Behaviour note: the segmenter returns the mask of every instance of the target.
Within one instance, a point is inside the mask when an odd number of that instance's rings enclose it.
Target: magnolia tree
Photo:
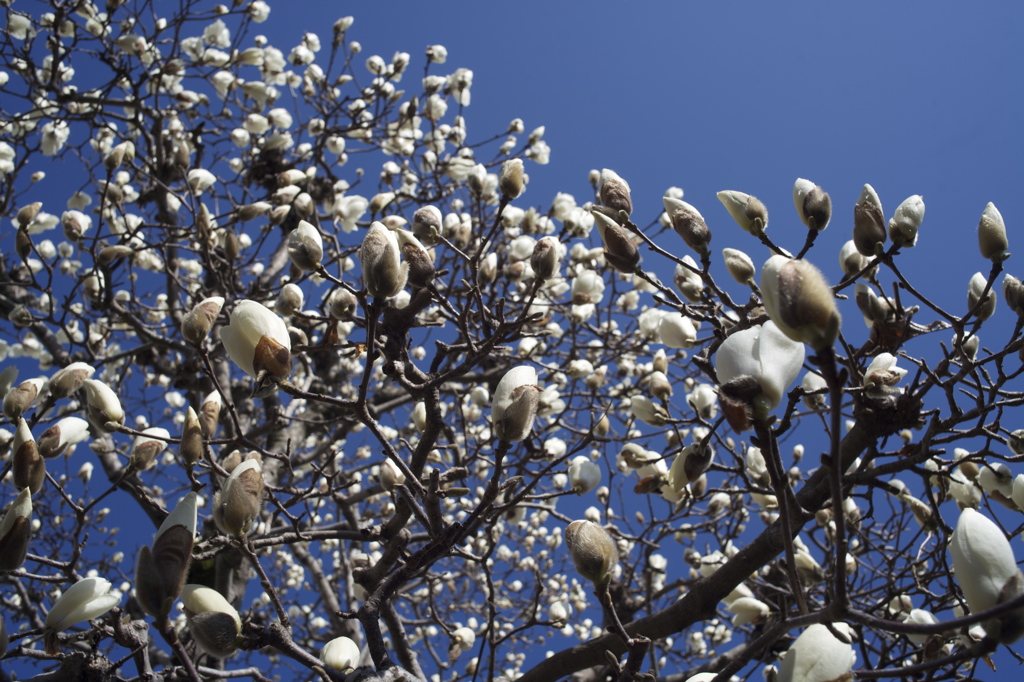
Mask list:
[[[977,268],[965,298],[936,300],[899,264],[926,219],[923,198],[881,197],[867,184],[854,206],[835,207],[823,188],[799,178],[790,200],[729,190],[688,203],[671,187],[660,206],[633,207],[628,179],[600,170],[552,198],[530,196],[527,172],[550,159],[542,127],[527,133],[518,118],[503,133],[477,141],[466,136],[473,72],[446,64],[446,49],[366,57],[349,16],[293,45],[274,46],[258,33],[271,8],[261,0],[229,7],[187,3],[164,17],[161,5],[77,0],[32,13],[8,6],[2,40],[0,198],[5,225],[0,266],[3,515],[0,532],[3,668],[36,679],[252,679],[597,680],[775,678],[810,682],[857,677],[964,678],[1024,632],[1024,581],[1007,538],[1020,531],[1024,478],[1006,464],[1024,457],[1020,387],[1024,291],[1003,269],[1008,247],[1002,216],[990,203],[979,218]],[[804,244],[781,244],[769,228],[768,205],[779,220],[806,225]],[[851,234],[838,261],[814,242],[828,225]]]

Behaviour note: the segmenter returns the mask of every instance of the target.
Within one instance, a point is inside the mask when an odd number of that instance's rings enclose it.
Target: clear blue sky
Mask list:
[[[639,225],[656,218],[665,188],[679,185],[712,227],[715,251],[727,246],[748,250],[759,266],[766,256],[730,219],[713,195],[721,189],[737,189],[759,196],[770,208],[772,238],[797,248],[805,235],[790,201],[793,180],[806,176],[831,193],[836,216],[814,257],[835,281],[837,249],[850,237],[852,207],[865,181],[876,188],[888,215],[907,195],[922,194],[928,207],[919,245],[900,259],[908,268],[932,270],[938,277],[928,288],[949,301],[964,299],[968,278],[988,265],[977,255],[973,233],[986,202],[995,201],[1010,228],[1011,249],[1024,212],[1017,198],[1024,183],[1024,3],[882,2],[835,3],[679,2],[591,2],[584,4],[530,1],[515,3],[310,3],[297,13],[276,5],[270,21],[259,27],[283,50],[313,26],[327,42],[331,22],[348,13],[357,19],[348,36],[364,45],[363,57],[403,50],[418,58],[427,44],[441,43],[449,49],[448,63],[431,71],[445,74],[461,66],[474,70],[473,101],[467,112],[471,140],[501,129],[511,117],[522,117],[528,130],[543,124],[552,153],[550,166],[527,165],[532,184],[522,200],[546,207],[557,190],[574,194],[580,202],[589,198],[585,175],[590,168],[611,167],[631,183]],[[407,77],[418,76],[423,63],[416,60]],[[1011,260],[1008,271],[1024,274]]]

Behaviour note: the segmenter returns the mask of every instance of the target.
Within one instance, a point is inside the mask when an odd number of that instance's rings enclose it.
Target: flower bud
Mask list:
[[[139,554],[136,573],[136,597],[140,605],[147,614],[159,619],[169,614],[185,583],[192,552],[197,522],[197,494],[191,491],[178,504],[161,525],[151,547],[143,546]]]
[[[503,441],[510,443],[522,441],[527,437],[532,429],[538,406],[541,389],[537,384],[538,379],[535,368],[526,365],[513,368],[506,373],[499,382],[492,397],[492,428],[496,436]]]
[[[525,188],[524,171],[524,165],[522,159],[516,158],[506,160],[503,164],[499,177],[499,189],[503,196],[508,200],[514,200],[523,194]]]
[[[432,257],[424,246],[411,231],[400,229],[395,230],[403,259],[407,265],[408,283],[415,288],[425,288],[431,284],[435,275],[435,268]]]
[[[2,407],[4,415],[11,421],[15,421],[29,409],[47,381],[43,378],[38,377],[23,382],[10,390],[4,395]]]
[[[827,226],[831,216],[831,200],[828,194],[823,191],[821,187],[806,179],[798,178],[795,182],[793,190],[794,203],[798,214],[802,222],[810,229],[822,232]]]
[[[620,272],[630,274],[634,272],[640,260],[640,255],[628,231],[621,227],[614,220],[598,210],[593,210],[593,215],[605,248],[605,259],[614,268]]]
[[[680,492],[689,484],[697,480],[710,466],[714,459],[714,448],[709,444],[696,443],[685,447],[674,459],[668,475],[668,482],[676,492]]]
[[[91,227],[92,223],[91,217],[76,210],[70,210],[62,213],[61,222],[63,231],[66,238],[71,242],[78,242],[83,238],[86,231]]]
[[[94,374],[95,368],[83,362],[75,362],[56,372],[51,378],[48,384],[50,394],[53,400],[67,398],[81,388],[84,381]]]
[[[1005,300],[1010,309],[1020,317],[1024,317],[1024,287],[1020,280],[1008,274],[1004,275],[1002,290]]]
[[[114,432],[125,421],[125,414],[117,395],[109,386],[101,381],[93,379],[87,379],[83,384],[86,397],[86,415],[96,428],[105,432]]]
[[[761,277],[761,287],[764,305],[772,321],[791,339],[808,344],[816,351],[821,351],[833,344],[840,330],[841,318],[837,310],[832,292],[818,269],[807,261],[791,259],[777,255],[770,258],[763,267]]]
[[[821,375],[814,372],[808,371],[805,375],[801,383],[801,387],[805,393],[802,400],[805,406],[809,409],[818,411],[826,407],[827,395],[819,392],[828,387],[825,380]]]
[[[294,315],[301,310],[304,302],[304,295],[300,287],[292,282],[288,282],[282,288],[275,302],[274,309],[280,315],[287,317]]]
[[[653,371],[647,379],[647,385],[652,395],[659,400],[665,401],[669,399],[673,394],[671,383],[665,373],[660,371]]]
[[[992,202],[988,202],[984,210],[978,228],[979,248],[983,257],[994,261],[1005,261],[1008,243],[1005,224],[999,211]]]
[[[170,438],[169,432],[165,429],[158,427],[150,427],[141,432],[134,440],[130,456],[130,465],[138,471],[146,470],[155,464],[156,459],[164,450],[167,446],[167,442]]]
[[[237,210],[237,219],[242,222],[246,222],[252,220],[257,217],[264,215],[272,209],[272,205],[267,202],[261,201],[241,206]]]
[[[732,620],[733,627],[737,627],[750,623],[756,623],[767,617],[770,612],[769,606],[763,602],[752,597],[740,597],[727,604],[726,610],[735,614]]]
[[[186,467],[191,468],[203,457],[203,430],[199,417],[193,408],[189,406],[183,426],[181,441],[179,448],[179,453]]]
[[[743,252],[736,249],[726,248],[721,251],[726,267],[730,275],[739,283],[745,285],[753,284],[756,271],[753,262],[748,255]]]
[[[220,329],[220,335],[226,351],[233,361],[244,371],[257,380],[257,392],[269,381],[282,381],[291,374],[291,345],[290,336],[283,320],[260,303],[248,299],[238,303],[232,312],[229,325]]]
[[[856,660],[856,656],[850,643],[844,643],[835,637],[825,625],[817,623],[810,626],[796,639],[783,659],[778,676],[778,682],[810,682],[814,680],[830,680],[835,682],[852,679],[850,673]],[[833,627],[850,640],[851,630],[846,623],[834,623]]]
[[[27,423],[24,419],[19,417],[12,445],[13,460],[12,465],[13,481],[16,489],[21,490],[28,489],[37,494],[41,489],[45,476],[45,461],[39,453],[38,448]]]
[[[43,432],[37,441],[40,456],[48,459],[57,457],[64,453],[73,446],[89,438],[88,424],[86,420],[76,417],[65,417],[60,420]]]
[[[408,264],[401,262],[397,236],[380,222],[373,222],[359,250],[359,256],[362,267],[364,283],[370,295],[376,298],[384,299],[397,295],[405,285],[408,273]]]
[[[577,520],[569,524],[564,534],[565,539],[578,573],[584,578],[591,581],[598,587],[607,584],[611,578],[612,571],[618,561],[618,551],[614,539],[602,526],[587,520]]]
[[[585,456],[581,455],[574,458],[571,463],[568,470],[569,482],[574,492],[579,495],[585,494],[599,485],[602,477],[600,466]]]
[[[972,277],[969,283],[968,296],[968,310],[973,310],[977,304],[977,309],[975,314],[978,320],[982,322],[991,317],[995,310],[997,300],[994,292],[990,289],[982,300],[982,296],[988,283],[987,279],[981,272],[977,272]],[[978,306],[979,300],[982,303]]]
[[[260,463],[257,459],[250,459],[235,467],[214,499],[213,510],[213,518],[220,529],[229,535],[238,536],[245,534],[259,514],[263,503],[264,480]]]
[[[966,508],[962,512],[949,546],[956,578],[972,612],[983,611],[1015,598],[1024,593],[1024,574],[1018,569],[1012,548],[1002,531],[997,525],[974,509]],[[1024,606],[1011,612],[984,622],[983,626],[987,634],[1002,643],[1009,644],[1017,640],[1024,632]]]
[[[857,274],[867,266],[870,260],[858,250],[853,240],[849,240],[842,246],[839,256],[839,261],[842,271],[846,274],[852,276]]]
[[[651,426],[661,427],[668,423],[669,415],[663,407],[654,403],[649,399],[644,396],[638,395],[632,397],[630,406],[632,415],[636,418]]]
[[[431,205],[422,207],[415,212],[412,221],[412,233],[426,246],[433,246],[439,243],[444,231],[442,214],[437,207]]]
[[[224,297],[215,296],[206,299],[195,306],[184,316],[181,327],[182,335],[186,341],[195,346],[199,346],[208,335],[220,312],[224,303]]]
[[[306,272],[317,271],[320,267],[323,256],[323,241],[319,231],[315,226],[304,220],[300,220],[297,227],[289,234],[287,249],[292,262],[299,269]]]
[[[48,630],[60,632],[77,623],[94,619],[104,614],[120,602],[120,595],[110,593],[111,587],[110,581],[96,577],[89,577],[77,582],[66,590],[54,604],[47,615],[45,623]]]
[[[530,261],[531,266],[537,279],[543,281],[556,277],[559,273],[560,258],[564,248],[556,238],[548,236],[541,239],[535,244]]]
[[[189,630],[198,645],[210,655],[219,658],[225,658],[234,654],[238,647],[238,640],[242,626],[241,619],[236,609],[216,590],[196,584],[188,584],[181,590],[181,597],[188,620]]]
[[[632,212],[632,205],[629,184],[610,169],[602,169],[600,176],[599,196],[602,205],[611,209],[616,212],[625,211],[628,217]]]
[[[32,502],[30,489],[26,487],[22,489],[18,496],[8,509],[0,523],[0,572],[4,573],[16,570],[21,567],[25,559],[31,534],[32,518]]]
[[[203,437],[208,439],[215,438],[219,422],[219,418],[222,405],[222,401],[219,392],[213,390],[206,398],[201,406],[199,416]]]
[[[406,482],[406,476],[396,464],[391,459],[386,459],[380,467],[380,478],[382,487],[388,492],[392,492],[398,487],[402,485]]]
[[[879,197],[870,184],[865,184],[854,208],[854,219],[853,240],[858,251],[863,255],[870,258],[875,256],[879,244],[883,245],[886,240],[886,231],[883,210]]]
[[[663,344],[670,348],[692,348],[696,339],[696,328],[691,320],[680,313],[673,311],[662,316],[659,325],[659,336]]]
[[[113,245],[101,249],[97,256],[97,263],[102,266],[108,266],[117,260],[130,256],[134,253],[134,249],[126,245]]]
[[[663,203],[671,225],[689,247],[703,256],[708,254],[712,235],[699,211],[688,203],[674,197],[664,196]]]
[[[902,202],[897,208],[888,225],[889,236],[896,247],[912,247],[917,244],[918,232],[925,213],[925,205],[920,195],[913,195]]]
[[[717,196],[726,209],[743,230],[755,236],[761,236],[767,227],[768,221],[768,215],[767,210],[763,203],[755,197],[738,191],[728,190],[718,192]]]
[[[331,640],[325,644],[321,651],[320,660],[328,667],[346,673],[357,667],[360,655],[359,647],[350,638],[342,636]]]

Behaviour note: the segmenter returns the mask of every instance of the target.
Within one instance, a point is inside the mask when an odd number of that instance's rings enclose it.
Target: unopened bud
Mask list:
[[[709,252],[709,246],[712,235],[704,219],[698,210],[688,203],[674,197],[664,196],[663,201],[664,207],[673,228],[682,238],[689,247],[703,256]]]
[[[300,220],[298,226],[289,234],[288,243],[288,252],[293,264],[301,270],[309,272],[319,270],[323,256],[323,242],[319,231],[310,223],[304,220]]]
[[[977,272],[972,277],[969,283],[968,296],[968,309],[971,310],[978,306],[975,315],[979,321],[985,321],[994,313],[997,300],[995,294],[990,288],[986,294],[985,290],[988,285],[988,279],[981,273]],[[985,294],[983,300],[982,297],[983,293]],[[977,304],[981,301],[980,305]]]
[[[593,215],[605,248],[605,259],[614,268],[620,272],[632,274],[635,270],[640,261],[640,254],[629,233],[611,218],[602,212],[594,210]]]
[[[192,468],[203,456],[203,445],[202,426],[199,417],[193,408],[189,406],[183,426],[181,441],[179,448],[179,453],[187,468]]]
[[[237,466],[226,480],[222,489],[215,497],[213,516],[219,528],[228,535],[237,536],[245,534],[259,514],[263,503],[264,480],[260,463],[257,459],[250,459]]]
[[[86,396],[86,415],[98,429],[107,432],[115,432],[118,426],[124,423],[125,414],[117,395],[108,385],[99,380],[87,379],[83,385]]]
[[[523,194],[525,188],[524,171],[522,159],[515,158],[507,160],[503,163],[499,179],[499,189],[504,196],[509,200],[514,200]]]
[[[748,255],[743,252],[736,249],[729,248],[725,248],[722,252],[726,267],[729,273],[738,283],[746,285],[752,284],[756,273],[756,269],[752,261]]]
[[[184,339],[194,346],[199,346],[207,337],[223,306],[225,299],[219,296],[214,296],[204,300],[192,308],[183,318],[181,330]]]
[[[1005,260],[1008,243],[1005,224],[999,211],[993,203],[989,201],[984,210],[978,228],[979,248],[983,257],[994,261]]]
[[[755,236],[759,236],[764,233],[768,223],[768,212],[763,203],[755,197],[738,191],[729,190],[717,192],[717,196],[726,209],[743,230]]]
[[[373,222],[359,249],[359,256],[362,267],[364,283],[370,295],[376,298],[384,299],[397,295],[405,285],[408,273],[408,265],[401,262],[397,236],[380,222]]]
[[[28,227],[28,226],[36,217],[40,211],[42,206],[42,202],[34,202],[23,207],[17,212],[15,220],[19,227],[23,229]]]
[[[492,427],[496,436],[505,442],[512,443],[524,440],[532,429],[539,402],[540,388],[537,384],[537,375],[535,370],[528,366],[519,366],[508,371],[497,384],[492,400]]]
[[[168,516],[158,530],[151,549],[144,545],[139,554],[136,573],[136,597],[145,612],[157,619],[167,616],[183,588],[191,559],[197,520],[196,516],[197,494],[190,491]]]
[[[564,534],[565,539],[578,573],[584,578],[591,581],[599,588],[609,582],[613,570],[618,560],[618,551],[614,539],[602,526],[587,520],[577,520],[569,524]]]
[[[212,391],[206,398],[201,406],[199,416],[203,437],[209,439],[215,437],[222,405],[222,401],[220,395],[217,391]]]
[[[433,246],[441,242],[439,238],[443,235],[443,219],[440,210],[434,206],[424,206],[414,213],[412,224],[412,233],[426,246]]]
[[[188,621],[189,630],[198,645],[209,654],[218,658],[225,658],[234,654],[238,647],[238,642],[241,631],[241,619],[236,609],[217,591],[204,586],[189,584],[182,589],[181,596]]]
[[[135,438],[130,456],[130,464],[135,470],[140,471],[148,469],[155,463],[157,456],[161,454],[166,447],[170,436],[169,432],[165,429],[157,427],[152,427],[145,430]]]
[[[821,187],[806,179],[798,178],[794,184],[793,193],[794,204],[801,220],[810,230],[823,231],[827,226],[831,216],[831,201],[829,195],[823,191]]]
[[[535,245],[531,257],[530,264],[537,279],[544,281],[553,278],[558,274],[561,246],[557,239],[551,236],[540,239]]]
[[[409,230],[399,229],[394,232],[396,233],[402,257],[407,265],[408,283],[416,288],[425,288],[433,281],[435,274],[435,268],[431,255],[419,240]]]
[[[406,480],[406,476],[396,464],[391,459],[386,459],[380,467],[380,478],[382,487],[388,492],[392,492],[399,486],[403,485]]]
[[[897,247],[912,247],[916,245],[919,231],[925,212],[925,205],[920,195],[913,195],[902,202],[897,208],[893,217],[889,222],[888,227],[889,236]]]
[[[21,567],[25,559],[31,534],[32,518],[32,500],[30,490],[26,488],[21,490],[18,496],[8,509],[0,523],[0,572],[8,572],[16,570]]]
[[[38,452],[38,447],[24,418],[19,418],[12,445],[13,461],[12,466],[14,487],[19,490],[29,489],[36,494],[40,491],[45,477],[45,461]]]
[[[115,261],[133,255],[134,251],[131,247],[124,245],[114,245],[101,249],[97,257],[97,263],[102,266],[108,266]]]
[[[863,255],[870,258],[876,255],[876,251],[886,240],[886,231],[883,211],[880,199],[871,184],[865,184],[854,208],[854,219],[853,240],[858,251]]]
[[[1020,317],[1024,317],[1024,286],[1019,279],[1007,274],[1004,278],[1002,287],[1005,300],[1010,309]]]
[[[55,373],[49,382],[49,392],[53,399],[61,399],[66,398],[80,389],[85,381],[93,375],[96,369],[84,362],[77,362],[71,364]]]
[[[600,177],[599,195],[602,205],[611,209],[615,212],[623,211],[629,216],[632,212],[632,205],[629,184],[611,169],[602,169]]]
[[[838,334],[841,322],[832,292],[818,269],[807,261],[791,259],[777,255],[770,258],[762,268],[761,285],[764,305],[772,321],[792,340],[809,344],[816,352],[832,346]]]
[[[274,308],[277,313],[283,316],[288,317],[294,315],[300,311],[304,302],[304,295],[300,287],[291,281],[283,286],[275,302]]]
[[[34,402],[40,391],[45,384],[45,378],[35,378],[23,382],[6,393],[3,399],[3,414],[12,421],[16,420],[29,409]]]

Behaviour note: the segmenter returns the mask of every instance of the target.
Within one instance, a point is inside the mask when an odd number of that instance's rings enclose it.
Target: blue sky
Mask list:
[[[905,267],[937,274],[927,288],[948,301],[963,299],[970,274],[987,267],[974,250],[974,231],[985,203],[995,201],[1013,235],[1024,214],[1016,200],[1024,178],[1024,83],[1020,45],[1024,40],[1024,4],[1007,2],[965,6],[955,3],[636,3],[627,10],[621,2],[568,3],[530,2],[510,4],[464,3],[321,3],[295,14],[278,7],[262,27],[274,44],[291,45],[305,31],[350,13],[357,19],[348,36],[363,43],[363,57],[403,50],[417,55],[427,44],[442,43],[449,49],[448,63],[432,71],[444,74],[460,66],[474,70],[473,101],[467,112],[470,138],[497,132],[513,117],[522,117],[528,130],[544,124],[553,159],[548,166],[527,165],[532,181],[523,201],[546,206],[558,190],[589,199],[586,175],[590,168],[611,167],[631,183],[638,225],[656,219],[664,189],[678,185],[705,217],[714,234],[713,248],[746,248],[759,266],[766,254],[738,229],[713,196],[721,189],[738,189],[760,197],[770,209],[772,238],[798,247],[805,235],[792,207],[791,188],[796,177],[807,177],[831,192],[836,216],[813,257],[836,280],[836,254],[849,235],[853,205],[865,181],[876,187],[888,215],[907,195],[922,194],[928,207],[919,245],[902,257]]]

